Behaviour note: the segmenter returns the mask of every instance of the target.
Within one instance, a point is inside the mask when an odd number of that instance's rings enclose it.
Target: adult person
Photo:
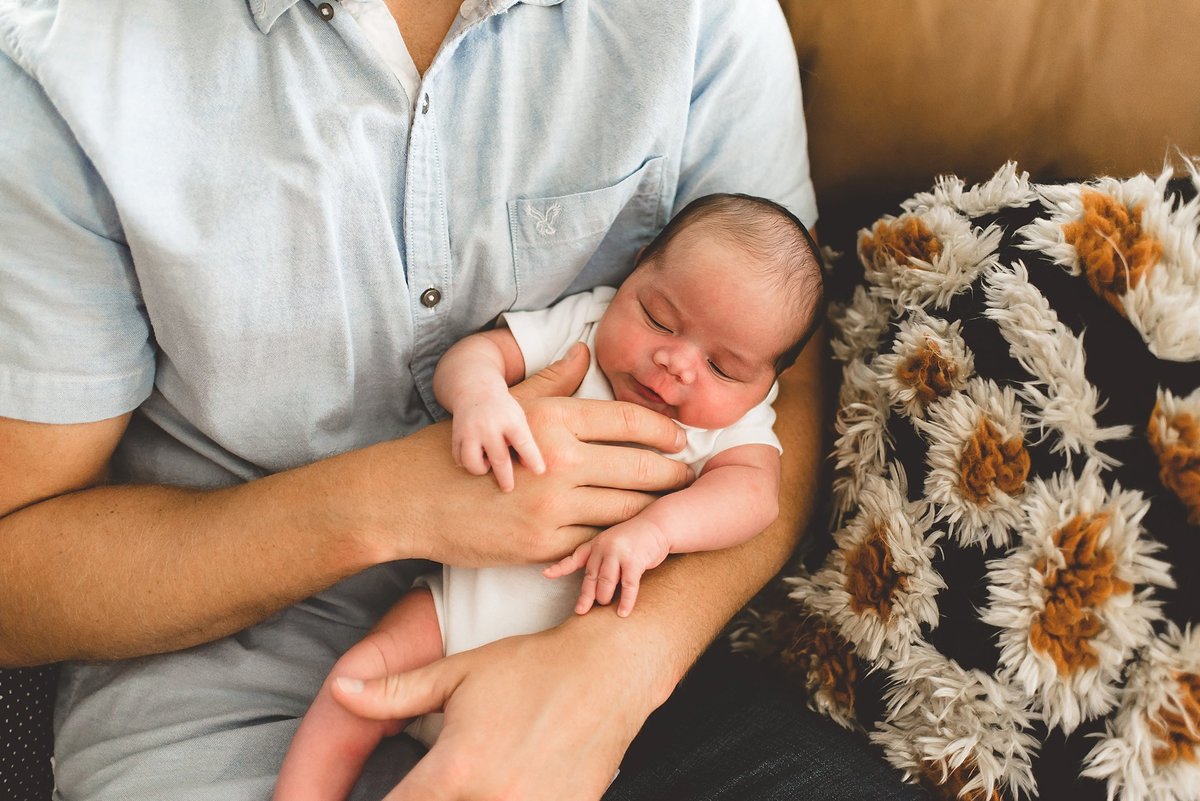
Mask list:
[[[583,3],[579,0],[362,1],[250,0],[151,4],[104,0],[83,4],[0,2],[0,286],[0,506],[1,664],[66,661],[56,714],[57,793],[61,799],[265,799],[296,721],[334,660],[425,567],[416,557],[468,565],[544,560],[563,554],[599,527],[624,519],[689,477],[672,461],[603,442],[638,442],[669,451],[679,435],[665,417],[566,399],[584,371],[582,358],[559,363],[518,389],[549,468],[543,477],[523,473],[510,495],[453,467],[429,378],[443,350],[508,308],[539,308],[570,291],[619,280],[655,227],[694,196],[730,188],[779,199],[810,224],[815,219],[795,61],[777,8],[768,0]],[[597,799],[632,738],[730,616],[783,562],[812,503],[819,411],[815,347],[780,384],[780,434],[787,450],[781,520],[749,544],[727,553],[690,556],[663,567],[641,590],[637,620],[618,619],[610,607],[535,636],[505,640],[430,666],[407,697],[446,708],[444,735],[389,798]],[[412,764],[393,753],[369,766],[381,794]],[[619,795],[660,766],[651,755],[610,790]],[[728,763],[725,789],[746,766]],[[844,776],[867,773],[855,754]],[[623,670],[603,669],[619,653]]]

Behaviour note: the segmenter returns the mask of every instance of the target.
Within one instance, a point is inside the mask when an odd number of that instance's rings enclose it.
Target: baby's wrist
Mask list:
[[[472,408],[485,408],[492,407],[504,402],[509,397],[508,388],[502,382],[499,387],[477,382],[474,385],[458,394],[451,412],[460,412]]]

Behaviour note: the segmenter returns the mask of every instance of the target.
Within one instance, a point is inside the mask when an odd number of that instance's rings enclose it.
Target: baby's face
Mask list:
[[[793,326],[785,324],[781,305],[769,281],[746,267],[747,254],[734,245],[688,230],[681,232],[654,264],[643,264],[621,286],[598,326],[595,344],[597,362],[612,385],[616,399],[650,408],[688,425],[711,429],[729,426],[765,398],[775,379],[774,360],[789,344]]]

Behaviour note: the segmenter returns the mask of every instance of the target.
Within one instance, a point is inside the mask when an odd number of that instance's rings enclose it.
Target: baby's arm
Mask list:
[[[544,571],[548,578],[556,578],[585,567],[585,577],[575,612],[585,614],[595,602],[607,605],[620,585],[619,616],[628,616],[635,604],[641,576],[646,570],[659,566],[668,554],[722,549],[751,539],[774,521],[778,513],[780,469],[779,451],[769,445],[749,444],[722,451],[709,460],[698,479],[688,487],[657,500],[632,519],[612,527],[577,548],[574,553]]]
[[[514,448],[524,464],[535,473],[544,473],[544,461],[531,433],[522,408],[510,394],[508,388],[525,377],[524,358],[511,332],[504,327],[468,336],[451,347],[439,362],[434,375],[434,393],[439,403],[452,414],[452,454],[455,462],[476,475],[486,475],[490,466],[501,489],[507,492],[513,489],[514,481],[509,447]]]

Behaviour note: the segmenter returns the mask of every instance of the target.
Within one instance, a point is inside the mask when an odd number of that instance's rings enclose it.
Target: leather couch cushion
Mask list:
[[[867,195],[897,199],[929,184],[935,175],[953,172],[969,182],[985,179],[1008,159],[1014,159],[1037,180],[1158,171],[1176,147],[1188,153],[1200,153],[1200,83],[1195,56],[1200,4],[1192,2],[1145,3],[1141,0],[1111,0],[1089,3],[1047,3],[1036,0],[910,0],[901,3],[872,0],[781,0],[798,52],[805,88],[813,174],[823,214]]]

